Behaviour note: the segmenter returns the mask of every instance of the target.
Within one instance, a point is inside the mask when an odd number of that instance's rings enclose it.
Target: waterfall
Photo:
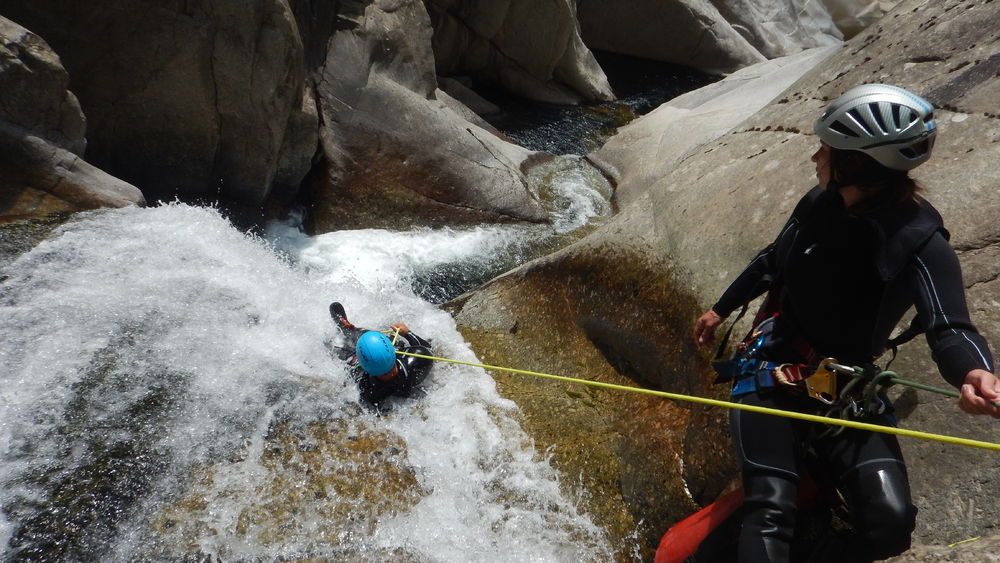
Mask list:
[[[608,560],[613,550],[604,536],[560,485],[559,476],[518,425],[516,404],[499,396],[489,375],[480,369],[441,363],[433,368],[420,396],[394,401],[392,411],[380,416],[362,407],[346,366],[331,352],[342,341],[326,310],[331,300],[342,301],[355,325],[380,328],[399,320],[433,342],[437,354],[476,361],[450,317],[430,300],[433,272],[475,270],[469,280],[491,275],[519,260],[545,227],[487,226],[464,230],[342,231],[309,238],[288,221],[271,225],[263,238],[238,231],[215,209],[176,203],[153,208],[108,210],[79,214],[47,240],[4,269],[0,289],[0,527],[6,558],[123,560],[208,555],[224,558],[326,557],[353,560],[455,561],[478,560]],[[606,213],[607,199],[562,195],[556,181],[550,188],[567,231],[584,223],[579,216]]]

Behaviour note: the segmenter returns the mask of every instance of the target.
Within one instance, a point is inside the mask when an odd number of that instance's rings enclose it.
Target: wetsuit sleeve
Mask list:
[[[421,346],[430,349],[431,345],[428,341],[415,334],[411,332],[404,333],[400,333],[399,336],[407,342],[406,347]]]
[[[403,362],[409,377],[407,384],[408,389],[420,384],[429,372],[433,362],[426,358],[418,358],[410,356],[401,356],[399,361]],[[430,342],[411,332],[399,335],[405,339],[407,344],[403,347],[403,351],[430,356],[434,354]]]
[[[730,285],[712,308],[721,318],[726,318],[737,308],[759,296],[771,287],[768,279],[772,279],[776,269],[775,258],[775,245],[771,244],[758,253],[755,257]]]
[[[910,270],[912,291],[918,315],[923,322],[926,338],[942,376],[955,387],[961,386],[967,373],[978,368],[993,372],[994,368],[993,359],[986,341],[971,322],[966,301],[964,285],[958,257],[943,236],[935,235],[915,256]]]
[[[774,242],[759,252],[730,285],[712,308],[721,317],[726,318],[736,309],[758,297],[770,288],[778,270],[777,250],[786,237],[792,238],[802,217],[809,212],[817,198],[824,192],[817,186],[808,192],[797,204],[790,217],[779,233]]]

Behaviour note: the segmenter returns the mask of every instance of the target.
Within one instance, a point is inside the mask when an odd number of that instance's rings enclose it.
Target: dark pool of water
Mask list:
[[[487,86],[477,86],[477,92],[503,109],[500,113],[483,117],[514,142],[530,149],[558,154],[572,154],[583,155],[597,148],[621,126],[679,95],[718,80],[719,76],[711,75],[686,67],[596,51],[595,56],[605,72],[618,99],[612,102],[578,106],[561,106],[541,103],[514,97]]]

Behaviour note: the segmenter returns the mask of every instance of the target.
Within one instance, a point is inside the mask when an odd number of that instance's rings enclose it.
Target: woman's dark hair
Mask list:
[[[832,180],[840,186],[855,185],[864,192],[879,192],[879,199],[883,201],[898,202],[915,201],[922,188],[909,176],[908,171],[895,170],[884,166],[868,155],[860,151],[846,150],[831,148],[830,167]]]

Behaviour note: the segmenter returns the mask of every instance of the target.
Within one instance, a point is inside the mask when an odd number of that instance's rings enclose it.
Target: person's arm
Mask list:
[[[826,213],[828,208],[832,208],[834,213],[843,211],[843,201],[837,193],[825,193],[820,187],[816,186],[800,199],[791,215],[773,242],[757,254],[723,293],[719,300],[696,321],[694,329],[694,341],[699,346],[711,344],[715,341],[715,330],[733,311],[761,295],[770,288],[771,284],[777,273],[777,249],[783,244],[791,244],[802,221],[808,220],[814,223],[818,222],[815,215]],[[816,205],[819,200],[827,201],[828,205]],[[787,236],[793,237],[786,241],[782,240]]]
[[[961,269],[957,255],[942,235],[935,235],[915,256],[911,271],[913,296],[919,318],[923,321],[926,338],[942,377],[961,391],[960,406],[966,412],[1000,417],[1000,408],[989,404],[1000,400],[1000,384],[994,374],[994,362],[988,344],[973,324],[969,315]]]
[[[397,323],[391,327],[398,331],[400,338],[404,339],[406,343],[401,351],[429,356],[433,354],[430,342],[413,333],[404,323]],[[427,358],[419,358],[405,355],[400,357],[400,361],[404,364],[409,377],[408,388],[418,385],[426,376],[430,369],[433,362]]]
[[[977,369],[969,372],[966,376],[960,391],[959,407],[964,411],[970,414],[985,414],[1000,419],[1000,384],[1000,380],[993,373],[983,370]]]
[[[725,291],[720,299],[707,311],[697,319],[694,329],[694,340],[698,346],[712,344],[715,339],[715,329],[737,308],[759,296],[769,289],[770,284],[768,280],[772,277],[775,265],[774,255],[775,245],[771,244],[759,253],[737,277]]]
[[[395,323],[391,328],[398,331],[399,336],[403,338],[409,347],[420,346],[430,349],[431,345],[428,341],[410,331],[408,327],[405,323]]]

